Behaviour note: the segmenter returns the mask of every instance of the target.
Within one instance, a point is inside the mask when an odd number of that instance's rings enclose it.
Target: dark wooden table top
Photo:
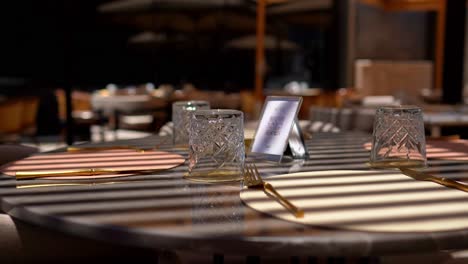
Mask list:
[[[0,193],[2,209],[13,217],[29,223],[80,236],[151,248],[194,250],[198,252],[232,254],[261,255],[356,256],[362,256],[430,252],[464,248],[468,247],[468,230],[461,230],[441,232],[414,232],[402,233],[351,231],[319,226],[308,226],[281,220],[255,211],[243,204],[239,197],[241,184],[203,184],[191,182],[182,177],[187,171],[187,163],[176,168],[158,173],[119,178],[110,183],[106,180],[92,184],[61,186],[49,186],[33,188],[17,188],[16,180],[4,175],[0,176]],[[368,170],[366,163],[369,158],[369,151],[363,146],[371,140],[369,135],[357,133],[324,134],[315,134],[307,142],[311,160],[280,164],[266,163],[257,163],[261,173],[267,180],[269,176],[295,172],[329,170]],[[464,159],[468,151],[465,147],[465,153],[456,152],[456,159],[449,155],[442,158],[430,155],[427,171],[437,175],[461,180],[468,177],[468,164]],[[94,145],[132,145],[142,147],[156,146],[165,141],[159,148],[188,156],[187,150],[173,149],[165,138],[153,136],[147,138],[103,143]],[[50,184],[55,182],[35,179],[22,181],[21,184]]]

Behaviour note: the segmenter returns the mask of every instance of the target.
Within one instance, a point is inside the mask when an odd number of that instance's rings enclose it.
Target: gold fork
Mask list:
[[[260,188],[269,196],[273,198],[278,201],[281,205],[291,212],[296,218],[304,218],[304,210],[300,209],[294,205],[284,197],[276,191],[274,187],[268,182],[264,182],[259,173],[257,168],[255,164],[245,165],[244,181],[244,185],[250,188]]]

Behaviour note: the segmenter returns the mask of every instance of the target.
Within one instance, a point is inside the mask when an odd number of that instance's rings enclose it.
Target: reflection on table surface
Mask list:
[[[205,184],[190,182],[182,177],[187,169],[187,164],[158,173],[126,177],[107,184],[103,180],[95,184],[16,189],[16,180],[5,176],[0,177],[0,192],[3,210],[20,220],[77,235],[106,240],[123,240],[128,244],[153,248],[186,249],[209,252],[244,254],[309,255],[323,256],[338,255],[354,255],[364,256],[386,254],[390,249],[392,253],[426,252],[467,247],[468,243],[466,232],[462,231],[407,233],[353,231],[322,226],[308,226],[281,220],[253,210],[243,204],[239,197],[241,183],[223,184]],[[311,160],[279,164],[262,162],[256,163],[264,179],[274,175],[308,171],[332,170],[369,170],[366,163],[369,159],[369,152],[364,146],[370,139],[369,135],[356,133],[330,134],[314,134],[307,143]],[[429,158],[429,167],[427,171],[435,175],[462,180],[467,177],[468,165],[460,160]],[[140,147],[155,146],[162,142],[161,149],[178,153],[187,158],[187,150],[174,148],[161,137],[153,136],[142,139],[103,143],[107,144],[132,145]],[[51,184],[50,180],[25,180],[25,182]]]

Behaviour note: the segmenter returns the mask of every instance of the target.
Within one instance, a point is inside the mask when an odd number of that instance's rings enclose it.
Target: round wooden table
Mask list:
[[[14,218],[36,225],[74,235],[142,247],[173,250],[190,250],[212,254],[300,256],[371,256],[398,254],[437,252],[441,250],[454,250],[468,247],[468,230],[461,230],[438,232],[371,232],[344,230],[323,226],[310,226],[284,221],[250,209],[239,199],[240,183],[228,184],[204,184],[191,182],[183,178],[188,166],[183,165],[176,168],[158,173],[139,175],[85,185],[53,186],[56,182],[44,180],[23,180],[22,184],[30,184],[29,188],[16,188],[16,180],[6,176],[0,176],[0,190],[2,209]],[[337,170],[366,170],[369,153],[363,145],[370,140],[368,135],[346,133],[342,134],[316,134],[307,142],[311,160],[286,164],[256,163],[265,179],[273,175],[304,171]],[[468,164],[449,160],[429,160],[430,169],[435,175],[459,178],[468,176]],[[187,157],[187,150],[175,149],[164,138],[153,136],[142,139],[101,143],[111,145],[132,145],[142,147],[156,146],[162,142],[161,149],[175,152]],[[49,184],[49,186],[34,187],[38,184]]]

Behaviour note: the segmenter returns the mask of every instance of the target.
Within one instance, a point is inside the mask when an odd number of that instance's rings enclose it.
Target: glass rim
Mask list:
[[[193,111],[193,115],[216,115],[220,114],[224,115],[229,114],[243,114],[243,112],[239,110],[233,109],[199,109],[201,110],[197,110]]]
[[[414,105],[391,105],[387,106],[382,106],[378,107],[378,110],[422,110],[422,108],[418,106]]]
[[[185,101],[177,101],[172,104],[179,106],[182,105],[203,104],[205,104],[209,105],[209,101],[201,100],[187,100]]]

